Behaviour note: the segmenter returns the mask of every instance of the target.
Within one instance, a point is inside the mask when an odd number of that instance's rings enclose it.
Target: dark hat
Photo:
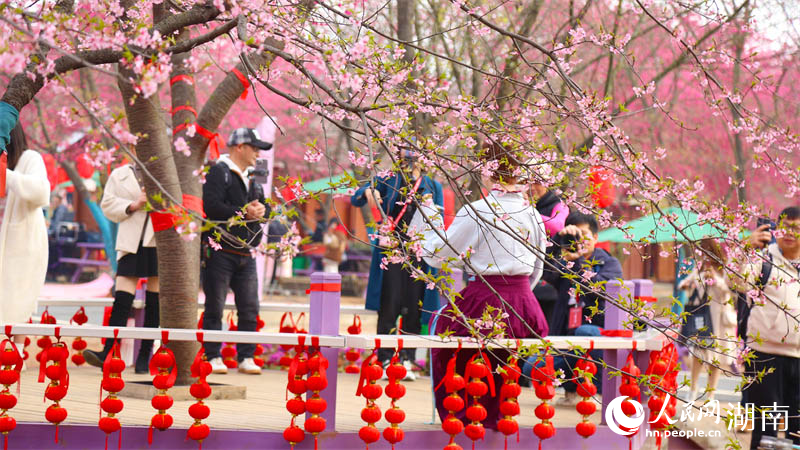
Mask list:
[[[228,147],[243,144],[248,144],[262,150],[268,150],[272,148],[272,143],[262,141],[257,131],[252,128],[238,128],[232,132],[227,142]]]

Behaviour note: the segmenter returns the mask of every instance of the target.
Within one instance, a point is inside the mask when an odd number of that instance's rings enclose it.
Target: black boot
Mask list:
[[[145,302],[145,310],[144,327],[153,328],[157,328],[160,322],[159,317],[159,293],[156,292],[146,291]],[[152,354],[153,340],[142,340],[140,348],[135,365],[135,374],[146,374],[149,370],[149,361]]]
[[[134,294],[118,290],[115,293],[115,297],[109,321],[108,326],[113,327],[122,327],[126,326],[130,313],[133,301],[135,297]],[[106,338],[104,349],[101,351],[84,350],[83,355],[86,362],[93,366],[102,368],[103,364],[108,353],[111,349],[114,342],[114,338]]]
[[[153,340],[142,340],[138,354],[135,363],[135,374],[144,374],[148,373],[149,369],[149,363],[152,352]]]

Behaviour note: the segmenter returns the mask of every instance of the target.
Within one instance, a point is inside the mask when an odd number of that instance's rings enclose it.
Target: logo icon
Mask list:
[[[644,411],[642,406],[638,401],[631,399],[626,396],[618,396],[608,404],[605,415],[606,422],[611,431],[619,435],[628,436],[635,434],[644,421]],[[622,404],[626,399],[635,409],[634,415],[628,416],[623,410]]]

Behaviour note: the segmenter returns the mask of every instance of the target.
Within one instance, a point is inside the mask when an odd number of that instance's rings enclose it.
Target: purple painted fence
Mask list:
[[[94,425],[59,425],[59,443],[54,443],[54,426],[47,424],[23,423],[9,435],[9,449],[103,449],[105,444],[105,434]],[[254,449],[289,449],[280,432],[233,430],[212,430],[211,434],[202,444],[203,450]],[[147,444],[148,427],[125,427],[122,431],[122,449],[191,450],[199,448],[195,442],[186,439],[186,429],[169,429],[162,432],[154,431],[152,446]],[[555,437],[542,443],[542,450],[587,449],[628,450],[628,439],[615,434],[605,427],[599,427],[597,433],[589,439],[584,439],[577,435],[573,429],[559,429]],[[406,431],[404,440],[395,447],[399,449],[441,449],[447,444],[448,436],[441,431]],[[365,446],[356,433],[340,433],[326,432],[319,435],[319,450],[361,449]],[[508,449],[536,449],[539,441],[530,429],[522,429],[517,443],[515,435],[508,438]],[[476,442],[476,450],[499,449],[504,448],[504,437],[501,433],[487,432],[485,440]],[[308,434],[305,440],[294,448],[298,450],[310,450],[314,448],[313,438]],[[387,450],[392,447],[383,439],[369,447],[375,450]],[[471,442],[462,433],[455,441],[466,449],[471,449]],[[108,440],[108,449],[117,449],[119,435],[115,433]]]
[[[20,423],[9,436],[9,449],[92,449],[105,448],[106,435],[96,425],[63,425],[59,427],[59,442],[54,441],[54,428],[51,424],[31,423]],[[314,273],[311,277],[309,332],[320,335],[338,335],[340,300],[340,292],[329,288],[342,280],[338,274]],[[630,445],[637,450],[644,445],[644,428],[629,442],[628,438],[615,434],[606,426],[600,425],[592,437],[584,439],[575,432],[574,427],[559,428],[555,437],[542,442],[542,450],[571,449],[590,449],[627,450]],[[323,416],[327,422],[326,432],[319,436],[319,450],[364,449],[364,445],[355,432],[335,432],[336,388],[337,374],[336,363],[338,349],[323,348],[323,354],[332,362],[327,373],[329,385],[321,394],[329,405]],[[203,449],[289,449],[288,443],[283,439],[282,431],[214,430],[202,444]],[[153,445],[147,445],[148,427],[125,427],[122,432],[122,449],[195,449],[198,445],[187,438],[185,429],[172,428],[162,432],[154,431]],[[448,440],[448,435],[437,429],[428,431],[410,431],[405,433],[405,439],[397,445],[398,449],[442,449]],[[608,287],[609,294],[623,297],[633,295],[651,295],[653,284],[626,282],[622,286],[611,282]],[[520,430],[519,436],[511,436],[508,440],[508,449],[532,449],[538,447],[539,441],[530,428]],[[476,443],[475,449],[504,449],[504,435],[487,429],[485,440]],[[610,329],[619,328],[627,318],[624,312],[609,304],[606,313],[606,327]],[[603,380],[603,413],[607,403],[618,395],[619,378]],[[606,350],[604,358],[619,367],[623,366],[628,351]],[[690,443],[674,438],[669,440],[669,448],[693,448]],[[305,441],[295,447],[299,450],[314,449],[314,439],[307,433]],[[635,351],[638,365],[642,371],[646,368],[648,353]],[[461,433],[456,440],[465,449],[472,448],[472,443]],[[392,448],[384,439],[369,447],[376,450]],[[119,435],[114,433],[108,440],[108,448],[117,448]],[[604,422],[604,414],[596,414],[591,418],[595,423]],[[533,395],[529,391],[522,395]]]

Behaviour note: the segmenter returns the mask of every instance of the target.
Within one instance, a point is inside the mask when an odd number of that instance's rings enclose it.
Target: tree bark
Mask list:
[[[186,242],[172,228],[156,232],[159,278],[164,281],[160,283],[160,325],[164,328],[196,328],[199,267],[197,263],[199,252],[192,252],[193,247]],[[118,84],[125,107],[130,132],[139,137],[135,147],[136,154],[150,174],[161,183],[167,193],[177,200],[182,196],[181,184],[161,112],[158,94],[146,99],[136,93],[128,82],[120,80]],[[178,366],[177,385],[185,385],[191,383],[190,368],[197,343],[173,341],[167,344],[174,352]],[[161,192],[151,178],[144,175],[145,188],[151,203],[155,203],[152,198]],[[124,79],[135,78],[133,72],[119,65],[119,71]],[[162,205],[153,205],[157,210]]]

